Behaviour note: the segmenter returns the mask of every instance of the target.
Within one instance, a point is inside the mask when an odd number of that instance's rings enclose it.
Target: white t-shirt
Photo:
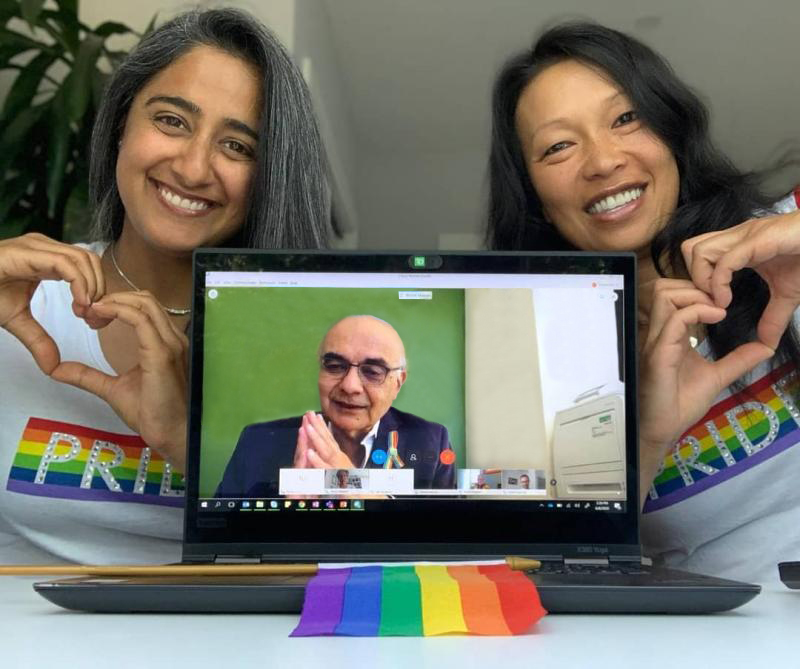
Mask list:
[[[707,574],[761,583],[778,582],[777,561],[800,560],[800,486],[794,477],[800,473],[800,412],[789,391],[797,392],[800,376],[790,363],[773,370],[765,362],[749,375],[747,389],[733,397],[728,389],[720,395],[703,418],[685,433],[662,464],[644,506],[641,527],[645,552],[671,566]],[[800,207],[799,190],[775,206],[776,213],[788,213]],[[706,341],[697,350],[706,357],[711,357]]]
[[[25,347],[13,336],[0,327],[0,368],[3,372],[0,384],[0,563],[72,561],[86,563],[162,563],[180,560],[183,499],[183,479],[119,419],[107,404],[90,393],[54,381],[42,373]],[[69,285],[61,281],[42,281],[31,302],[32,313],[57,343],[63,360],[79,361],[109,374],[115,374],[102,353],[97,333],[72,313]],[[101,243],[88,247],[99,253],[105,247]]]

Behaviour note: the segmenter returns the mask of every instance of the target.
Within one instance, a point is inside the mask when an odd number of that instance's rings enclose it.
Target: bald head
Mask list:
[[[332,325],[321,342],[319,351],[320,357],[329,351],[329,342],[344,339],[358,339],[366,344],[370,343],[383,350],[392,357],[384,360],[388,367],[405,367],[406,363],[404,345],[398,333],[388,322],[371,315],[355,315],[343,318]]]
[[[370,315],[359,315],[344,318],[333,325],[322,340],[319,351],[320,358],[324,360],[335,360],[349,367],[344,375],[331,373],[322,364],[318,382],[322,411],[334,427],[352,439],[362,439],[390,408],[407,376],[404,344],[395,329],[385,321]],[[387,372],[382,381],[376,381],[375,369]]]

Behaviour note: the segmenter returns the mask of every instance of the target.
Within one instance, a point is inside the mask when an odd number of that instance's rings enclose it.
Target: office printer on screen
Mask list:
[[[555,495],[560,499],[624,499],[626,490],[625,469],[625,432],[624,387],[619,381],[590,389],[577,397],[572,407],[556,412],[552,440],[553,469],[555,481]]]

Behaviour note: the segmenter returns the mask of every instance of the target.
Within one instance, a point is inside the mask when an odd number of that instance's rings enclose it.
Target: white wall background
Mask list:
[[[356,200],[357,175],[355,138],[351,125],[352,114],[335,45],[333,41],[327,13],[320,6],[318,2],[299,0],[293,4],[295,13],[293,42],[291,47],[295,60],[300,67],[311,90],[332,174],[333,200],[338,224],[345,236],[340,245],[357,246],[359,231],[359,210]]]
[[[533,290],[533,294],[539,354],[544,422],[548,446],[551,442],[555,413],[574,405],[575,398],[587,390],[602,385],[615,390],[619,384],[617,349],[617,334],[613,291],[601,288],[587,289],[570,289],[550,288]]]
[[[480,228],[481,215],[475,201],[480,197],[483,178],[483,154],[473,149],[463,151],[431,152],[405,154],[385,151],[365,151],[361,153],[357,171],[358,201],[363,224],[359,232],[360,249],[439,249],[439,236],[448,233],[470,232]]]
[[[467,289],[465,304],[467,468],[498,467],[508,469],[520,467],[550,469],[554,420],[557,412],[574,406],[577,397],[590,389],[605,386],[599,395],[620,391],[614,291],[606,288],[547,288],[535,289]]]

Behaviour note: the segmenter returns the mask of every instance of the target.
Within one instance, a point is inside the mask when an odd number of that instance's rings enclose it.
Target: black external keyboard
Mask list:
[[[794,589],[800,589],[800,562],[793,561],[791,562],[782,562],[778,564],[779,572],[781,581],[788,587]]]

